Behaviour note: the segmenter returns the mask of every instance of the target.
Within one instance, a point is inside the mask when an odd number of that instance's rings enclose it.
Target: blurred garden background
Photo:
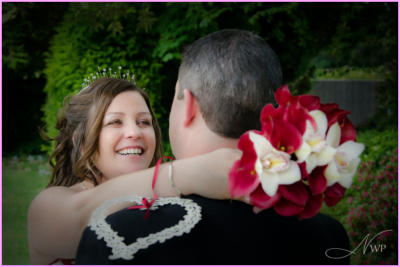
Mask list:
[[[282,64],[284,80],[294,94],[310,92],[320,95],[323,102],[338,101],[341,107],[350,109],[358,131],[358,142],[363,142],[366,146],[353,186],[347,191],[344,199],[334,208],[324,207],[322,211],[331,215],[343,223],[349,234],[352,249],[356,248],[367,234],[374,235],[385,230],[393,230],[373,240],[373,244],[385,244],[384,251],[360,250],[351,259],[352,264],[398,264],[398,258],[398,105],[398,38],[398,3],[2,3],[2,104],[3,108],[2,157],[2,256],[3,264],[29,264],[27,242],[26,217],[29,204],[37,193],[47,185],[50,175],[47,159],[53,145],[42,140],[39,134],[41,129],[54,138],[56,116],[65,96],[79,92],[85,77],[101,68],[121,68],[134,71],[138,85],[146,88],[162,128],[165,151],[171,154],[168,139],[168,116],[173,96],[182,48],[204,35],[225,28],[236,28],[250,30],[265,38],[279,56]]]

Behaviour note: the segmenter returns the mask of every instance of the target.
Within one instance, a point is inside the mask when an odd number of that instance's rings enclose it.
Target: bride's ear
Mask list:
[[[199,106],[193,94],[187,89],[185,89],[183,90],[184,98],[183,97],[184,103],[185,111],[184,118],[184,126],[186,127],[190,125],[192,123],[196,116],[199,110],[198,111]]]

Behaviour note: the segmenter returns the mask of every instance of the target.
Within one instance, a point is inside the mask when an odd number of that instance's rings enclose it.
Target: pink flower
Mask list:
[[[327,186],[327,180],[324,175],[324,173],[326,166],[321,166],[323,167],[319,167],[315,168],[309,176],[307,176],[307,178],[311,192],[315,195],[317,194],[321,194],[326,190]]]
[[[280,195],[287,200],[297,205],[301,206],[305,206],[309,199],[309,193],[307,189],[307,188],[302,181],[300,181],[290,185],[281,185],[278,190]]]
[[[304,208],[304,206],[297,205],[294,203],[283,198],[284,199],[282,199],[274,205],[274,210],[279,214],[283,216],[293,216],[299,214]]]
[[[356,132],[355,128],[350,121],[346,116],[350,113],[349,111],[341,110],[339,109],[337,104],[321,104],[320,106],[320,110],[322,110],[326,115],[328,119],[328,127],[329,127],[337,122],[338,122],[339,125],[341,129],[341,138],[339,144],[341,144],[347,141],[355,141],[356,139]]]
[[[263,109],[261,113],[261,117],[262,133],[271,143],[275,149],[291,154],[300,147],[302,138],[301,133],[296,127],[295,125],[288,121],[287,115],[289,111],[281,108],[275,109],[271,104],[267,104]]]
[[[322,111],[318,110],[315,110],[308,113],[312,118],[314,122],[313,126],[309,120],[306,121],[306,129],[302,137],[302,143],[298,150],[295,151],[296,156],[299,163],[306,162],[306,167],[307,173],[311,173],[315,167],[319,166],[323,166],[327,164],[332,161],[332,159],[335,154],[335,150],[333,147],[329,146],[326,139],[332,135],[331,130],[327,138],[326,134],[328,125],[326,116]],[[335,134],[340,138],[340,133]]]
[[[347,202],[350,204],[352,203],[353,199],[353,197],[349,196],[351,197],[349,197]]]
[[[251,194],[250,196],[251,204],[258,208],[255,212],[261,210],[270,208],[274,205],[279,201],[281,197],[279,193],[277,193],[272,197],[268,196],[263,190],[261,185],[259,185]]]
[[[309,191],[303,182],[301,181],[291,185],[284,185],[280,186],[278,191],[282,198],[275,204],[274,208],[277,213],[284,216],[292,216],[297,215],[299,219],[304,219],[312,217],[318,213],[322,205],[323,198],[321,194],[317,195],[311,195]]]
[[[243,151],[241,159],[236,162],[233,166],[229,174],[229,189],[232,197],[244,196],[248,195],[257,188],[259,184],[258,175],[255,170],[255,162],[257,158],[257,154],[255,150],[252,142],[249,137],[249,134],[244,134],[239,140],[238,144],[238,148]]]
[[[323,195],[321,194],[317,194],[319,195],[312,195],[307,203],[307,204],[304,209],[299,215],[298,217],[301,219],[305,219],[310,218],[316,215],[319,211],[322,205],[323,201]]]
[[[306,127],[306,122],[308,119],[315,129],[315,123],[312,118],[307,112],[320,108],[319,97],[307,95],[297,96],[292,96],[286,84],[285,86],[276,90],[275,95],[275,99],[279,105],[278,109],[274,113],[275,117],[290,123],[296,127],[299,131],[301,135],[305,133]],[[261,122],[265,121],[265,117],[262,111],[261,116]]]
[[[324,198],[327,205],[328,206],[333,206],[337,204],[344,196],[346,189],[339,184],[337,183],[335,183],[335,184],[327,188],[326,192],[325,190]]]
[[[290,92],[287,85],[284,85],[284,86],[278,89],[275,93],[275,98],[278,104],[282,106],[293,105],[297,105],[301,106],[309,111],[315,110],[320,108],[320,101],[318,97],[310,95],[293,96]]]
[[[333,158],[335,159],[328,163],[328,166],[325,170],[324,174],[328,182],[328,186],[330,186],[337,182],[346,188],[350,188],[359,163],[360,163],[360,156],[365,147],[364,144],[353,142],[355,141],[347,141],[341,144],[339,141],[341,136],[339,127],[338,123],[334,123],[331,127],[328,132],[327,141],[328,145],[336,149]]]
[[[235,163],[229,174],[229,186],[232,197],[249,195],[261,184],[263,190],[269,197],[273,197],[276,193],[280,184],[293,184],[301,179],[300,169],[296,163],[290,159],[290,155],[274,148],[270,142],[262,135],[254,131],[249,131],[242,136],[239,141],[239,149],[243,150],[242,158]]]

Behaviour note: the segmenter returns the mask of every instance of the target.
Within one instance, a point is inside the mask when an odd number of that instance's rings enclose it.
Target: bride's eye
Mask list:
[[[139,124],[137,125],[144,126],[151,126],[151,121],[148,119],[142,119],[137,122]]]
[[[120,125],[122,123],[121,120],[117,119],[116,120],[112,120],[112,121],[106,123],[106,126],[111,125]]]

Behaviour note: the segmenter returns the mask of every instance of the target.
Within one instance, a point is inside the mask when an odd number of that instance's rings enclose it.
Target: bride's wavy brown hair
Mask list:
[[[55,142],[55,149],[50,157],[49,162],[53,169],[51,179],[47,187],[56,186],[71,186],[77,183],[89,179],[97,186],[102,177],[102,173],[95,165],[93,159],[98,149],[98,141],[105,113],[114,98],[119,94],[126,91],[134,91],[139,93],[143,97],[152,116],[152,124],[155,132],[156,142],[155,152],[150,166],[154,166],[156,162],[162,155],[161,134],[160,128],[154,113],[151,107],[148,96],[138,87],[134,84],[126,80],[114,78],[100,78],[76,95],[64,99],[64,106],[57,120],[56,127],[59,132],[57,136],[53,139]]]

